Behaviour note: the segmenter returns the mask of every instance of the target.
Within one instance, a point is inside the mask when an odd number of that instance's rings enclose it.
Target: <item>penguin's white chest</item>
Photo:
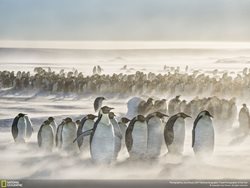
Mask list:
[[[178,118],[175,123],[173,127],[173,131],[174,135],[173,143],[170,145],[168,145],[168,149],[170,153],[180,154],[182,153],[184,149],[185,133],[185,122],[183,118]]]
[[[51,124],[50,124],[54,133],[55,135],[56,133],[57,125],[55,121],[52,121]]]
[[[83,132],[84,132],[93,128],[94,124],[94,121],[92,120],[86,120],[83,126],[82,131]],[[90,136],[85,137],[83,138],[83,142],[81,148],[86,149],[86,150],[89,149],[90,140]]]
[[[214,130],[211,119],[206,117],[205,118],[201,118],[198,122],[195,129],[195,133],[194,144],[193,148],[195,153],[204,152],[209,152],[209,153],[213,152],[214,146]]]
[[[97,127],[93,136],[91,144],[91,153],[92,159],[96,162],[110,163],[112,160],[114,156],[115,152],[115,141],[114,132],[113,128],[111,124],[107,124],[100,122],[97,126]]]
[[[62,149],[68,151],[77,151],[78,149],[77,142],[73,143],[73,141],[77,136],[77,130],[76,125],[65,125],[63,126],[62,135]]]
[[[136,157],[141,157],[145,155],[147,150],[147,126],[146,122],[141,122],[137,121],[136,123],[135,121],[134,128],[132,133],[133,143],[132,148],[129,153],[133,158],[133,154]]]
[[[19,118],[17,126],[18,130],[18,134],[16,140],[19,141],[25,141],[26,135],[27,126],[25,118],[21,117],[22,118]]]
[[[42,139],[41,147],[47,149],[52,149],[52,148],[54,144],[54,134],[53,129],[49,124],[48,126],[44,126],[41,131],[41,135]]]
[[[147,156],[150,157],[155,157],[159,156],[161,149],[163,138],[162,122],[159,118],[155,117],[152,117],[148,122],[148,128],[147,145]]]

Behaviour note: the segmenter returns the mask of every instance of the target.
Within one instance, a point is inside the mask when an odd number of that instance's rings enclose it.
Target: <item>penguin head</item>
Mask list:
[[[144,122],[146,120],[144,116],[142,115],[137,115],[136,120],[142,122]]]
[[[54,121],[54,117],[49,117],[48,120],[49,121],[51,122]]]
[[[178,101],[181,95],[177,95],[177,96],[175,97]]]
[[[188,118],[186,117],[192,118],[192,117],[182,112],[181,112],[177,114],[178,116],[184,118],[182,119]]]
[[[104,97],[96,97],[98,98],[96,99],[102,101],[107,99]]]
[[[121,120],[121,122],[126,124],[127,123],[131,120],[125,117],[122,117]]]
[[[19,117],[23,117],[28,114],[19,113],[18,116]]]
[[[148,97],[147,103],[150,104],[148,103],[153,103],[154,99],[150,97],[149,99]]]
[[[76,124],[79,125],[81,124],[81,121],[80,120],[76,120]]]
[[[117,116],[113,113],[115,112],[109,112],[109,117],[110,119],[114,119],[114,117]]]
[[[199,116],[208,116],[213,118],[213,116],[208,112],[210,111],[205,110],[201,112],[200,112]]]
[[[98,116],[92,114],[88,114],[87,116],[87,120],[88,119],[94,120],[97,116],[98,118]]]
[[[72,122],[72,119],[68,117],[65,119],[64,120],[66,124]]]
[[[241,105],[244,107],[245,109],[247,107],[245,103]]]
[[[100,113],[103,114],[107,114],[113,109],[115,108],[111,108],[107,106],[105,106],[101,108]]]
[[[44,121],[44,125],[50,125],[50,121],[49,120],[45,120],[47,121]]]
[[[170,117],[168,115],[160,112],[155,112],[155,115],[161,119],[165,117]]]

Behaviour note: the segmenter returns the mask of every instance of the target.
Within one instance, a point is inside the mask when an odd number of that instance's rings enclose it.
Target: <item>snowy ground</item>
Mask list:
[[[122,151],[119,156],[118,163],[110,166],[96,166],[91,163],[88,157],[84,154],[77,156],[66,156],[56,151],[50,154],[39,151],[36,138],[39,127],[44,120],[49,116],[54,116],[58,124],[65,117],[70,116],[75,120],[79,119],[85,114],[94,112],[93,107],[93,102],[96,96],[94,95],[84,96],[80,98],[74,95],[62,96],[53,96],[37,95],[34,93],[14,93],[10,95],[0,95],[0,177],[6,179],[15,178],[76,179],[221,179],[223,178],[250,179],[250,136],[234,144],[229,143],[236,138],[235,128],[221,134],[216,133],[216,141],[215,152],[213,158],[205,163],[197,160],[194,155],[191,146],[191,124],[187,125],[184,155],[182,159],[174,159],[166,156],[166,148],[163,144],[162,155],[158,161],[144,161],[132,163],[126,159],[127,155],[126,150]],[[96,55],[85,52],[72,59],[72,51],[61,57],[59,52],[45,51],[36,52],[32,51],[19,52],[15,51],[9,52],[0,49],[0,69],[15,70],[33,70],[35,66],[51,67],[56,70],[63,68],[67,70],[71,70],[75,68],[87,74],[91,74],[93,65],[101,64],[104,69],[105,73],[119,72],[121,67],[126,64],[135,70],[139,70],[161,72],[165,64],[169,66],[180,66],[183,70],[187,64],[192,69],[199,69],[205,72],[215,69],[240,72],[245,66],[249,66],[248,61],[250,58],[244,55],[245,52],[234,54],[227,52],[219,55],[215,52],[206,54],[202,53],[196,56],[190,54],[182,55],[160,52],[153,52],[144,56],[140,53],[132,52],[127,53],[123,52],[114,52],[106,54],[106,52],[95,52],[100,55]],[[34,125],[35,131],[30,141],[24,145],[16,145],[13,141],[11,133],[11,125],[13,118],[20,112],[28,113]],[[115,108],[114,112],[120,116],[126,113],[126,103],[129,98],[121,98],[106,96],[108,99],[105,104]],[[48,53],[52,55],[47,57]],[[234,126],[237,127],[237,121]]]

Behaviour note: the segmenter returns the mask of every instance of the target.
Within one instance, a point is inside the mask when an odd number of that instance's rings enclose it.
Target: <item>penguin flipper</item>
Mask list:
[[[73,143],[74,143],[80,139],[81,139],[85,136],[89,136],[90,135],[93,133],[93,129],[89,129],[91,130],[88,130],[82,133],[76,138],[74,139]]]
[[[192,132],[192,147],[194,147],[195,137],[195,129],[193,129]]]
[[[130,152],[132,148],[133,143],[132,132],[126,135],[126,141],[125,141],[128,152]]]
[[[173,128],[171,129],[167,129],[167,127],[164,131],[164,137],[166,145],[171,145],[173,143],[174,137],[174,133]]]
[[[17,139],[18,133],[18,127],[17,126],[19,118],[18,116],[14,118],[12,125],[12,135],[15,141],[16,137]]]
[[[175,115],[171,117],[170,117],[165,126],[164,131],[164,137],[166,145],[171,145],[173,143],[174,137],[174,132],[173,127],[175,123],[179,116]]]
[[[42,125],[38,132],[37,136],[38,142],[38,146],[41,147],[42,141],[41,133],[42,131],[42,127],[43,127]]]
[[[82,131],[85,121],[86,123],[87,117],[88,116],[84,117],[81,121],[81,123],[77,130],[77,137],[79,137],[82,133]],[[77,138],[78,147],[80,148],[82,146],[83,142],[83,138],[82,136],[80,140],[80,137],[78,140]]]

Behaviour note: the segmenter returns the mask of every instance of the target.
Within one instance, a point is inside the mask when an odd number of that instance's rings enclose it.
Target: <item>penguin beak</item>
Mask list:
[[[169,115],[165,114],[162,115],[165,117],[169,117]]]

